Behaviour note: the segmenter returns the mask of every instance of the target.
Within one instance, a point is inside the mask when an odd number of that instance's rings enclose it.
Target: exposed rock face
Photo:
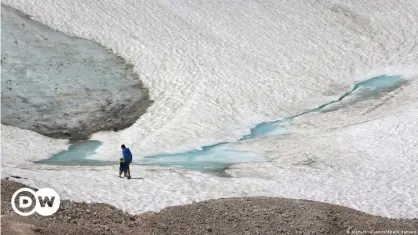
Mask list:
[[[118,130],[126,128],[133,124],[147,109],[153,103],[149,98],[148,91],[133,71],[133,66],[125,63],[123,59],[115,55],[109,50],[89,40],[72,37],[65,34],[51,29],[31,19],[22,13],[9,7],[2,5],[1,17],[2,49],[1,55],[2,79],[1,121],[3,124],[31,130],[50,137],[76,139],[85,139],[92,133],[102,130]]]

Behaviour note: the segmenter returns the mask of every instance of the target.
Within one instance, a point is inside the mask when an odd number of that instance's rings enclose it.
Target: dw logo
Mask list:
[[[14,193],[11,200],[12,207],[14,211],[18,214],[22,216],[30,216],[36,212],[43,216],[48,216],[52,215],[58,211],[60,204],[60,198],[58,194],[52,189],[48,188],[44,188],[40,189],[35,193],[32,189],[26,188],[21,188]],[[15,201],[18,194],[23,192],[27,192],[31,194],[35,199],[36,204],[32,210],[28,212],[24,212],[18,209]],[[29,196],[21,195],[18,199],[18,207],[22,209],[31,207],[33,204],[33,199]]]

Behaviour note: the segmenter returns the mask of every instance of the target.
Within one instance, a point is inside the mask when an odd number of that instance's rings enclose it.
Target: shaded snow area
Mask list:
[[[63,33],[100,43],[133,64],[133,70],[149,90],[153,103],[133,125],[120,131],[96,131],[87,142],[70,143],[66,140],[50,138],[28,130],[2,125],[2,176],[17,175],[27,178],[19,180],[34,187],[52,187],[65,199],[80,201],[108,203],[131,213],[138,213],[150,210],[157,211],[165,207],[214,198],[241,196],[273,196],[308,199],[332,203],[387,217],[418,217],[418,96],[418,1],[313,1],[306,0],[284,1],[176,1],[140,2],[132,0],[110,1],[6,0],[2,2],[30,15],[35,20]],[[122,142],[133,151],[134,159],[131,171],[135,180],[118,179],[118,161]],[[111,75],[101,80],[110,91],[123,88]],[[48,66],[45,74],[58,73],[54,66]],[[113,71],[118,67],[112,64],[105,67]],[[101,58],[95,51],[90,60]],[[49,82],[63,83],[64,79],[53,80]],[[64,98],[65,102],[73,102],[74,98]],[[208,175],[208,171],[222,173]],[[33,81],[42,82],[41,76]]]
[[[48,136],[78,139],[82,139],[97,131],[111,129],[123,129],[133,124],[146,110],[151,103],[148,97],[148,90],[144,88],[137,75],[133,74],[132,65],[125,64],[124,60],[98,44],[81,38],[70,37],[31,20],[26,16],[7,7],[2,6],[1,20],[2,52],[1,64],[2,68],[2,123],[8,125],[31,130]]]

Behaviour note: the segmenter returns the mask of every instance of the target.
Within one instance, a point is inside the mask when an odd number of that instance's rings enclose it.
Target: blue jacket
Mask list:
[[[126,148],[122,150],[123,160],[124,158],[125,162],[130,163],[132,162],[132,154],[130,150],[128,149],[130,148]]]

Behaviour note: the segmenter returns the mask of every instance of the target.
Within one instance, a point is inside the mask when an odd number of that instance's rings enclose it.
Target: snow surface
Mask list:
[[[112,160],[120,156],[119,144],[124,143],[133,150],[135,158],[161,153],[179,152],[217,143],[235,141],[250,133],[250,128],[261,122],[278,120],[336,99],[351,89],[355,83],[379,75],[400,75],[409,80],[407,84],[379,97],[358,102],[337,105],[325,113],[305,115],[286,125],[291,135],[241,141],[233,145],[239,148],[262,152],[270,162],[234,165],[228,172],[234,178],[223,178],[197,172],[157,167],[135,167],[132,174],[142,176],[144,180],[122,181],[116,177],[116,167],[66,167],[38,165],[23,161],[45,159],[53,152],[69,147],[64,143],[11,127],[2,126],[2,176],[13,174],[29,178],[23,182],[38,187],[53,187],[66,199],[105,202],[134,213],[211,198],[250,195],[262,195],[304,198],[340,204],[378,215],[393,217],[418,217],[418,143],[416,136],[418,129],[417,65],[418,58],[417,39],[418,1],[307,1],[303,0],[283,2],[269,1],[235,1],[211,2],[189,1],[162,1],[147,3],[130,0],[114,1],[101,1],[5,0],[4,3],[23,11],[42,23],[66,33],[97,41],[133,63],[140,78],[150,90],[150,98],[155,102],[133,126],[120,132],[102,132],[94,134],[92,139],[105,143],[96,151],[95,159]]]

